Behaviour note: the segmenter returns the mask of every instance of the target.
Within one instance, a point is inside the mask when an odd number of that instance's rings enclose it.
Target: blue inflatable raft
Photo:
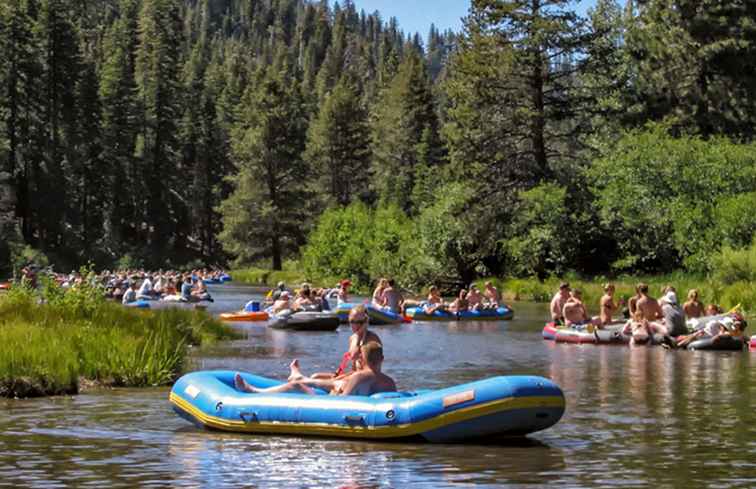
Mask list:
[[[562,389],[546,378],[530,376],[496,377],[443,389],[412,392],[381,393],[370,396],[354,396],[310,395],[297,393],[257,394],[239,392],[234,387],[234,371],[201,371],[185,375],[176,382],[169,394],[173,409],[182,417],[200,427],[225,431],[271,434],[306,435],[375,439],[423,439],[433,442],[450,442],[495,435],[521,436],[549,428],[559,421],[565,410],[565,401]],[[261,388],[279,385],[279,381],[249,374],[241,374],[248,383]]]
[[[143,309],[150,309],[151,307],[150,302],[145,300],[137,300],[137,301],[125,304],[124,305],[124,306],[132,308]]]
[[[399,324],[405,321],[403,316],[394,312],[377,307],[371,304],[364,304],[371,325],[384,325]],[[347,323],[349,314],[352,308],[358,305],[357,303],[339,303],[334,309],[342,323]]]
[[[501,306],[496,309],[491,309],[476,311],[469,311],[458,313],[453,313],[446,311],[435,311],[431,314],[427,314],[422,307],[410,308],[407,309],[407,315],[416,321],[462,321],[481,320],[485,321],[508,320],[512,319],[514,315],[513,310],[505,306]]]

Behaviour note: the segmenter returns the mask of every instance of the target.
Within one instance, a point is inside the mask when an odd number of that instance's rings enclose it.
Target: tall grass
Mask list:
[[[573,275],[561,278],[554,277],[541,281],[536,278],[526,279],[491,279],[507,300],[529,300],[539,302],[549,302],[563,280],[569,282],[571,287],[582,290],[583,301],[588,305],[590,310],[597,311],[604,284],[611,282],[616,288],[615,297],[628,298],[635,294],[635,285],[641,282],[648,284],[651,295],[660,296],[664,287],[668,285],[675,287],[680,304],[684,302],[689,290],[698,289],[700,299],[704,304],[714,303],[727,310],[738,305],[747,313],[756,311],[756,282],[744,280],[729,282],[679,272],[655,276],[631,276],[625,275],[612,279],[601,277],[586,279]],[[480,280],[481,287],[485,280]]]
[[[118,304],[105,301],[93,291],[74,291],[63,294],[47,285],[40,295],[22,287],[16,287],[0,298],[0,397],[24,397],[77,392],[82,381],[115,386],[141,386],[169,384],[181,373],[189,345],[198,345],[236,336],[233,330],[212,318],[203,311],[172,309],[152,311],[141,311],[125,308]]]

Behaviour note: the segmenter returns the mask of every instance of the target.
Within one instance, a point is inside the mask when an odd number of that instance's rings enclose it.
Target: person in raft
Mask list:
[[[601,327],[601,321],[597,318],[592,318],[588,316],[586,308],[581,299],[581,291],[578,289],[573,289],[570,293],[570,297],[565,303],[563,310],[563,317],[566,326],[576,328],[583,326],[587,326],[591,325]]]
[[[388,287],[388,282],[386,278],[381,278],[378,282],[377,286],[374,290],[372,297],[372,304],[377,307],[383,307],[384,303],[383,302],[383,294],[384,290]]]
[[[261,389],[250,385],[237,373],[234,379],[237,390],[255,393],[277,393],[299,391],[313,395],[317,394],[312,387],[328,390],[331,395],[354,395],[367,396],[381,392],[396,392],[396,382],[390,377],[382,372],[382,366],[384,359],[382,346],[375,342],[369,342],[361,347],[362,369],[340,378],[322,379],[303,376],[297,360],[292,361],[290,368],[290,380],[285,384],[273,387]]]
[[[465,289],[461,289],[459,294],[457,298],[448,306],[448,311],[454,314],[458,314],[469,310],[469,304],[467,300],[467,295],[468,291]]]
[[[337,295],[337,304],[348,303],[349,301],[348,289],[352,284],[349,279],[344,279],[340,281],[338,290]]]
[[[277,300],[272,305],[269,312],[272,314],[278,314],[284,311],[292,309],[292,304],[290,299],[290,295],[288,291],[284,290],[279,296]]]
[[[440,294],[437,286],[433,285],[429,289],[429,293],[426,301],[422,307],[425,313],[430,315],[438,311],[443,311],[447,309],[444,303],[443,299]]]
[[[484,296],[487,300],[490,308],[497,309],[502,301],[501,295],[496,287],[494,287],[491,281],[487,281],[485,284]]]
[[[468,309],[471,311],[478,311],[484,308],[483,299],[482,295],[475,284],[471,284],[468,292],[466,297],[468,304]]]
[[[710,321],[705,327],[689,335],[682,335],[677,337],[674,346],[678,348],[684,348],[694,341],[699,339],[710,338],[715,342],[726,336],[742,340],[746,342],[747,340],[744,335],[744,331],[747,327],[747,323],[741,315],[735,314],[731,321],[715,320]]]
[[[670,337],[678,337],[687,334],[688,330],[685,322],[684,311],[678,304],[678,302],[674,287],[666,286],[664,294],[660,301],[660,305],[664,316],[664,323]]]
[[[648,322],[651,333],[657,333],[667,337],[668,329],[663,325],[661,321],[664,317],[663,311],[658,301],[649,295],[648,290],[648,285],[641,282],[638,286],[638,293],[640,296],[636,304],[637,311],[641,312],[641,317]]]
[[[133,303],[137,301],[137,284],[135,280],[132,280],[129,285],[128,289],[124,293],[122,299],[122,303],[124,305]]]
[[[608,325],[614,321],[613,317],[616,312],[620,311],[621,304],[614,301],[615,286],[610,283],[604,284],[604,292],[605,292],[600,301],[600,320],[602,325]]]
[[[704,305],[700,302],[699,297],[699,293],[697,289],[692,289],[688,291],[687,298],[688,299],[683,305],[683,309],[686,317],[691,318],[698,318],[704,316]]]
[[[402,313],[403,309],[404,298],[398,290],[397,290],[395,282],[392,278],[387,281],[387,287],[383,290],[382,297],[382,305],[384,309],[396,314]]]
[[[562,325],[564,324],[564,319],[563,312],[565,304],[570,297],[570,287],[568,282],[562,282],[559,287],[559,289],[552,299],[550,306],[551,316],[553,322]]]
[[[310,376],[310,378],[317,379],[338,379],[346,376],[353,372],[360,370],[362,366],[362,359],[361,350],[362,346],[370,342],[376,343],[382,346],[382,341],[373,331],[368,330],[369,320],[366,309],[364,305],[357,305],[351,309],[348,321],[352,330],[352,334],[349,339],[348,345],[348,349],[343,355],[339,366],[335,372],[326,372],[316,373]],[[289,382],[297,379],[289,377]],[[351,364],[351,372],[348,371]]]

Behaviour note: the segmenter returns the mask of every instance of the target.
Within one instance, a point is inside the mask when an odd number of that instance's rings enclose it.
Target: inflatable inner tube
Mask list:
[[[170,398],[174,411],[183,418],[200,427],[225,431],[287,435],[310,435],[367,439],[426,440],[432,442],[455,442],[495,435],[520,436],[546,429],[557,423],[564,413],[565,403],[563,392],[555,383],[542,377],[530,376],[495,377],[437,390],[383,393],[366,396],[311,395],[296,393],[246,393],[234,389],[234,371],[192,372],[180,378],[171,389]],[[242,372],[244,380],[255,387],[263,388],[279,385],[278,381]]]
[[[143,300],[137,300],[137,301],[125,304],[124,305],[124,306],[132,308],[141,309],[147,309],[151,308],[150,302]]]
[[[366,311],[371,325],[386,325],[399,324],[405,321],[403,316],[394,312],[377,307],[371,304],[365,304]],[[348,318],[352,308],[360,304],[355,303],[339,303],[333,310],[344,324],[348,323]]]
[[[274,316],[269,324],[270,328],[297,331],[334,331],[339,327],[340,323],[338,315],[332,312],[295,312],[297,313]]]
[[[475,311],[468,311],[457,313],[453,313],[441,310],[437,310],[430,314],[426,313],[423,307],[407,308],[407,315],[414,320],[419,321],[473,321],[478,320],[485,321],[508,320],[514,318],[514,313],[512,309],[506,306],[501,306],[495,309],[486,309]]]
[[[732,351],[740,351],[744,349],[745,343],[742,338],[734,338],[728,335],[723,336],[703,338],[692,342],[688,345],[687,349],[692,350]]]

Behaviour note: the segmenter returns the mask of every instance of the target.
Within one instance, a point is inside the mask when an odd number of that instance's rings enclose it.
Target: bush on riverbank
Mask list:
[[[59,287],[48,283],[41,288],[40,295],[24,287],[15,287],[0,298],[0,397],[27,397],[78,392],[81,383],[117,386],[144,386],[169,384],[181,373],[189,345],[198,345],[236,336],[232,330],[202,311],[174,309],[143,311],[125,308],[119,304],[106,301],[92,288],[85,287],[63,293]]]

